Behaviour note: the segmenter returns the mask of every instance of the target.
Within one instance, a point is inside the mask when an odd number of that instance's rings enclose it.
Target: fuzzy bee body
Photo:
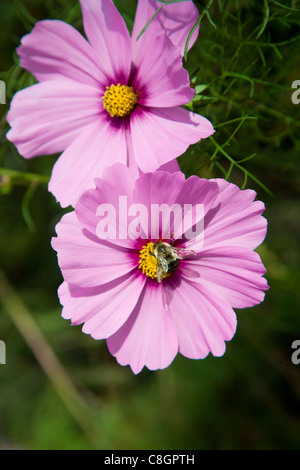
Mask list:
[[[171,273],[172,273],[176,271],[179,265],[179,259],[177,259],[170,261],[168,264],[168,271],[166,272]]]
[[[150,254],[156,257],[158,261],[157,268],[156,277],[159,284],[165,276],[176,271],[179,265],[180,260],[188,256],[197,254],[193,251],[177,248],[172,245],[172,237],[169,243],[159,240],[154,243],[153,248],[153,252],[149,251]]]

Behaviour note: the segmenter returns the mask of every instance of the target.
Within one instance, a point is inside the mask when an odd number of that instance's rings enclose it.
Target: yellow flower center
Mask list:
[[[154,254],[154,245],[152,242],[148,242],[146,246],[145,244],[140,251],[140,259],[138,267],[139,267],[145,275],[153,279],[157,279],[157,272],[158,260]],[[171,275],[166,273],[161,276],[165,278],[170,276]]]
[[[118,83],[117,85],[111,85],[110,87],[106,87],[106,92],[102,98],[103,102],[103,106],[110,115],[112,117],[123,117],[129,115],[132,111],[136,105],[138,96],[135,92],[132,87]]]

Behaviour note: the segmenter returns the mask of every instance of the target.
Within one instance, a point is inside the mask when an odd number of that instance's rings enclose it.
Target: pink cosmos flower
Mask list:
[[[38,22],[31,33],[23,37],[18,51],[22,67],[30,71],[40,83],[34,85],[16,93],[11,103],[7,118],[11,128],[6,137],[16,145],[20,154],[26,158],[63,151],[53,168],[49,189],[62,206],[74,205],[84,190],[92,186],[94,175],[101,176],[105,167],[117,162],[137,168],[141,172],[153,171],[182,154],[189,145],[209,136],[214,132],[212,125],[207,119],[180,107],[193,99],[194,91],[190,86],[188,72],[183,68],[180,50],[180,32],[172,32],[172,42],[163,30],[164,20],[162,14],[136,42],[136,35],[153,1],[140,0],[135,20],[134,37],[130,36],[124,21],[111,0],[80,0],[82,11],[84,28],[88,41],[73,27],[61,21],[47,20]],[[194,15],[197,10],[192,2],[184,2],[185,8]],[[168,22],[168,30],[174,26],[176,16],[173,10],[173,16]],[[160,13],[168,9],[168,4]]]
[[[254,250],[265,238],[267,223],[262,214],[264,210],[264,203],[255,200],[256,193],[251,190],[241,190],[235,185],[221,179],[208,180],[193,176],[186,180],[181,172],[158,171],[142,174],[137,179],[129,168],[116,164],[104,171],[102,179],[95,179],[95,188],[87,190],[80,198],[73,212],[65,214],[57,226],[57,237],[52,238],[52,246],[57,251],[59,263],[64,280],[58,291],[60,301],[63,307],[62,316],[74,325],[83,324],[82,331],[97,339],[106,339],[109,350],[121,365],[129,365],[136,375],[145,366],[151,370],[166,368],[178,353],[193,359],[205,358],[210,351],[216,357],[225,353],[225,341],[231,340],[236,330],[236,316],[232,308],[251,307],[263,301],[268,285],[264,277],[265,269],[258,254]],[[174,234],[172,243],[168,236],[163,241],[168,250],[175,248],[179,258],[170,270],[164,268],[162,279],[157,278],[163,264],[154,248],[161,242],[149,235],[150,227],[161,236],[167,219],[154,220],[150,209],[156,204],[167,204],[171,207],[182,207],[187,204],[203,206],[204,240],[186,236],[190,227],[186,226],[183,233],[173,221],[169,228]],[[116,212],[115,222],[119,230],[116,237],[114,223],[108,223],[106,227],[107,237],[99,237],[102,210],[114,205],[116,209],[125,195],[128,206],[140,210],[142,206],[148,209],[148,219],[136,224],[138,237],[129,236],[129,226],[125,220],[123,210]]]

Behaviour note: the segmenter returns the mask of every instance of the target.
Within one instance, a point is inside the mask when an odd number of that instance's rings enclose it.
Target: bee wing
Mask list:
[[[168,265],[167,261],[163,258],[161,258],[159,264],[165,273],[169,272],[168,271]]]
[[[159,282],[161,282],[163,278],[163,275],[167,273],[168,271],[168,264],[164,258],[159,258],[159,260],[156,273],[158,283]]]
[[[183,248],[173,248],[174,251],[179,259],[183,259],[190,256],[195,256],[196,254],[196,252],[192,250],[188,250]]]

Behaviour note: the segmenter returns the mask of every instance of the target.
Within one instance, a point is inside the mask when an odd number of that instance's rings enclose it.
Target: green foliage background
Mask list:
[[[203,16],[198,40],[184,62],[196,89],[196,96],[190,107],[211,120],[216,130],[214,136],[190,148],[178,161],[186,175],[195,174],[204,177],[224,177],[244,188],[255,189],[265,204],[269,227],[266,241],[258,250],[266,267],[270,289],[263,304],[250,309],[237,310],[238,328],[223,357],[194,361],[178,356],[167,370],[153,372],[145,370],[135,377],[129,368],[120,367],[109,354],[104,341],[95,341],[60,317],[61,310],[56,291],[62,279],[50,242],[55,225],[64,213],[47,189],[47,182],[57,155],[25,161],[4,137],[9,127],[4,117],[14,92],[34,83],[33,78],[19,67],[15,50],[22,36],[30,31],[36,21],[47,18],[62,19],[83,31],[78,0],[2,0],[0,6],[0,36],[1,78],[7,85],[7,105],[1,105],[0,198],[0,339],[6,342],[6,365],[0,365],[0,449],[300,449],[300,367],[291,363],[292,342],[300,337],[299,240],[300,236],[299,205],[300,105],[291,103],[292,81],[300,79],[300,1],[210,1],[209,13]],[[115,0],[130,29],[134,16],[136,0]],[[199,0],[197,5],[201,13],[207,3]]]

